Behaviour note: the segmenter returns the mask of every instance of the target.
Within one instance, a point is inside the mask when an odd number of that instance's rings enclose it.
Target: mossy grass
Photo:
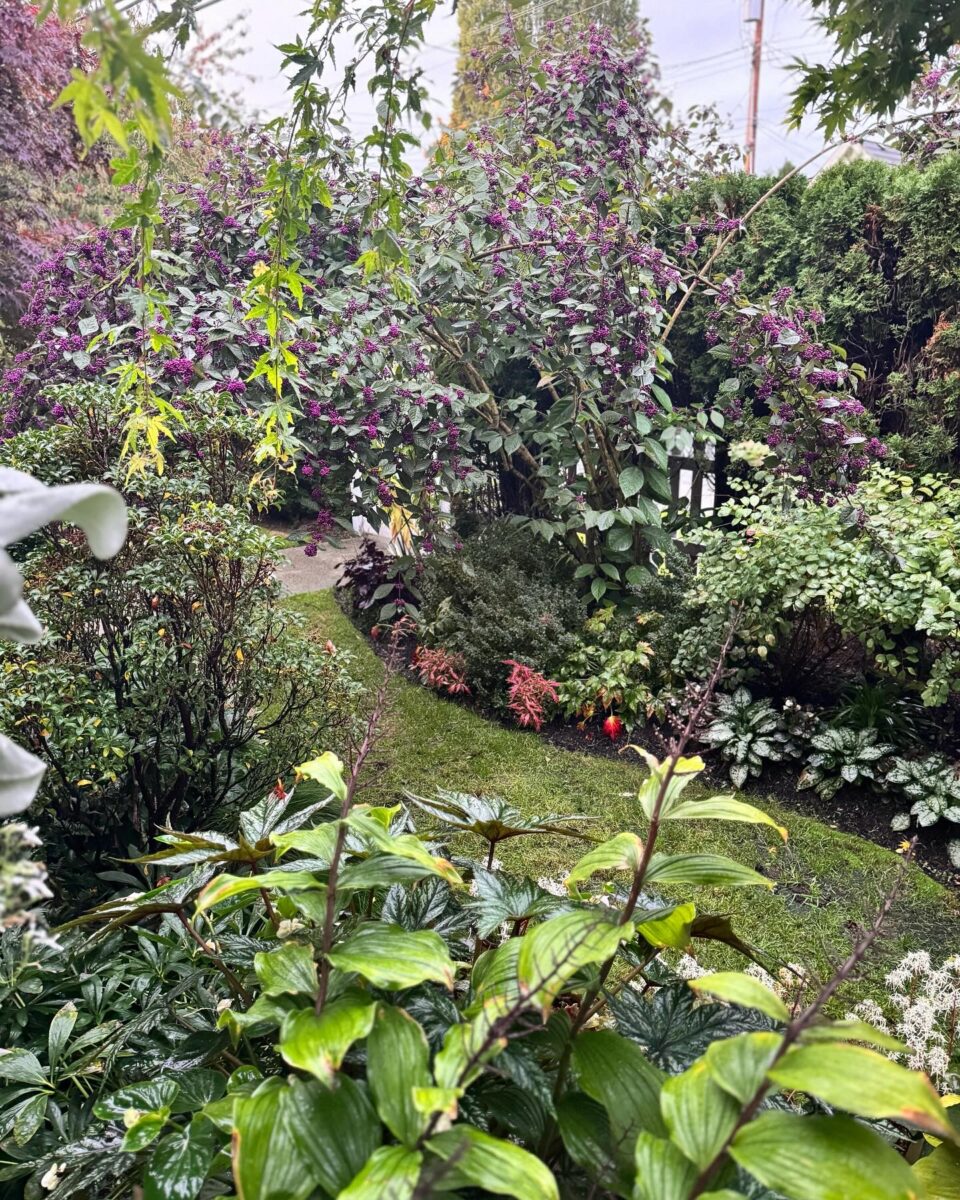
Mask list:
[[[374,803],[395,803],[406,790],[429,795],[438,787],[502,796],[525,813],[582,813],[596,818],[590,833],[604,837],[625,829],[645,832],[635,796],[646,767],[628,751],[620,761],[555,749],[533,733],[509,728],[398,677],[392,684],[388,729],[366,778],[364,798]],[[709,851],[728,855],[766,874],[774,888],[692,889],[699,911],[729,914],[739,935],[783,963],[797,963],[823,977],[844,955],[860,929],[870,922],[903,865],[897,855],[868,841],[840,832],[773,799],[758,803],[790,832],[785,845],[771,828],[711,822],[678,822],[665,828],[661,846],[670,852]],[[960,948],[960,904],[956,895],[911,866],[888,924],[859,981],[849,986],[843,998],[848,1007],[862,995],[882,996],[884,974],[909,950],[927,949],[936,961]],[[314,630],[351,654],[353,673],[372,691],[382,677],[383,664],[340,609],[331,591],[295,596],[286,603],[305,615]],[[561,878],[586,846],[566,838],[529,837],[502,844],[497,853],[506,869],[538,877]],[[701,943],[697,954],[706,965],[734,966],[732,951]]]

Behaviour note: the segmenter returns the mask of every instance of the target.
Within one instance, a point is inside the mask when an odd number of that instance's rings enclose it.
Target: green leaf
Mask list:
[[[671,856],[653,854],[645,879],[645,883],[682,883],[698,885],[731,886],[761,886],[772,888],[774,883],[757,872],[724,856],[709,854],[682,854]]]
[[[449,989],[453,988],[455,969],[446,945],[438,934],[429,930],[408,932],[395,925],[370,922],[359,927],[351,936],[328,955],[330,963],[344,971],[357,973],[377,987],[393,990],[416,986],[428,980],[442,984]]]
[[[380,1124],[361,1086],[343,1075],[334,1091],[313,1080],[293,1079],[286,1083],[271,1078],[250,1096],[237,1096],[234,1109],[233,1164],[238,1200],[305,1200],[319,1187],[333,1197],[348,1186],[381,1143]]]
[[[298,775],[319,783],[339,799],[346,799],[347,787],[343,777],[343,763],[334,753],[327,751],[315,759],[299,765],[296,769]]]
[[[635,496],[643,489],[645,478],[643,469],[632,465],[621,471],[618,480],[620,490],[625,500]]]
[[[558,897],[552,895],[528,878],[519,879],[507,876],[499,872],[487,871],[479,867],[474,870],[475,898],[464,903],[464,908],[474,915],[478,936],[484,938],[499,928],[503,922],[512,922],[533,917],[547,915],[555,911],[562,903]]]
[[[485,1191],[519,1200],[560,1200],[557,1185],[551,1172],[538,1158],[513,1143],[493,1137],[471,1126],[459,1125],[431,1139],[426,1147],[445,1161],[452,1162],[452,1169],[444,1181],[452,1186],[472,1185]]]
[[[317,971],[311,947],[295,942],[287,942],[277,950],[256,953],[254,957],[254,967],[265,996],[277,996],[286,994],[315,996],[317,988]]]
[[[674,1144],[664,1139],[642,1132],[637,1139],[635,1149],[635,1171],[634,1200],[687,1200],[698,1175],[697,1168]]]
[[[169,1115],[169,1108],[163,1108],[157,1111],[141,1113],[135,1119],[125,1120],[126,1132],[120,1147],[122,1152],[131,1153],[136,1153],[144,1149],[155,1141],[166,1125]]]
[[[914,1178],[919,1182],[921,1188],[925,1187],[929,1200],[960,1200],[960,1153],[955,1146],[944,1143],[927,1156],[919,1160],[913,1167]]]
[[[215,1129],[209,1121],[200,1117],[193,1120],[184,1130],[164,1138],[155,1148],[147,1166],[143,1181],[144,1200],[196,1200],[204,1183],[217,1151]]]
[[[661,1113],[660,1095],[664,1075],[650,1064],[639,1047],[611,1030],[595,1030],[582,1033],[573,1042],[573,1062],[581,1090],[604,1107],[608,1115],[613,1142],[618,1158],[630,1156],[637,1135],[642,1129],[660,1136],[667,1132]]]
[[[610,550],[615,553],[623,553],[631,549],[633,542],[633,534],[631,530],[623,526],[617,526],[609,531],[607,538],[607,545]]]
[[[612,1187],[617,1180],[617,1169],[611,1144],[610,1123],[604,1108],[582,1093],[569,1091],[556,1105],[557,1123],[564,1146],[571,1159],[584,1169],[590,1177],[596,1180],[603,1186]],[[619,1180],[622,1190],[631,1191],[627,1181],[632,1177],[632,1170],[629,1175],[623,1174]]]
[[[414,1195],[422,1163],[422,1153],[397,1146],[379,1147],[351,1183],[337,1195],[337,1200],[409,1200]]]
[[[380,1003],[367,1042],[367,1076],[378,1114],[391,1133],[403,1144],[413,1147],[427,1123],[414,1102],[412,1089],[431,1085],[429,1045],[422,1028],[405,1010]]]
[[[920,1195],[916,1180],[903,1158],[876,1134],[849,1117],[802,1117],[779,1112],[765,1112],[739,1130],[733,1140],[730,1151],[732,1158],[766,1187],[792,1200],[896,1200],[917,1200]]]
[[[846,1018],[833,1021],[826,1021],[807,1028],[801,1036],[801,1041],[805,1043],[826,1041],[831,1042],[849,1041],[866,1043],[902,1054],[909,1052],[909,1046],[863,1021],[851,1018]]]
[[[769,989],[753,977],[737,972],[719,972],[688,981],[689,985],[695,992],[713,996],[730,1003],[757,1009],[777,1021],[787,1023],[790,1019],[789,1011],[783,1002]]]
[[[523,938],[518,959],[518,981],[523,992],[548,1015],[554,1001],[566,982],[583,966],[603,962],[614,954],[621,942],[632,937],[635,931],[632,922],[621,925],[614,924],[607,913],[595,909],[575,911],[553,918],[538,926]]]
[[[134,1112],[151,1113],[165,1108],[170,1109],[179,1091],[178,1085],[173,1079],[159,1078],[130,1085],[100,1099],[94,1106],[94,1113],[100,1120],[122,1121]]]
[[[701,1058],[680,1075],[667,1079],[661,1091],[661,1109],[672,1140],[679,1146],[685,1156],[702,1169],[711,1162],[733,1130],[741,1111],[741,1105],[713,1081],[705,1061]]]
[[[281,1055],[289,1065],[308,1072],[330,1087],[347,1051],[353,1043],[367,1036],[373,1024],[376,1008],[375,1002],[363,993],[351,991],[326,1005],[319,1015],[311,1008],[289,1014],[282,1027],[279,1046]]]
[[[595,872],[626,870],[634,873],[639,867],[643,853],[643,842],[635,833],[622,832],[591,850],[578,861],[567,876],[565,882],[568,888],[591,877]]]
[[[302,891],[325,891],[325,885],[312,872],[300,871],[284,871],[279,869],[256,875],[240,876],[224,874],[210,881],[197,897],[195,912],[199,914],[234,896],[266,889],[274,889],[291,893]]]
[[[783,1040],[780,1035],[772,1031],[756,1031],[713,1042],[705,1054],[705,1061],[711,1076],[715,1083],[742,1103],[747,1103],[757,1092]]]
[[[769,1078],[784,1088],[804,1092],[822,1100],[831,1106],[869,1119],[889,1119],[904,1122],[954,1142],[958,1137],[938,1096],[926,1076],[900,1065],[870,1049],[850,1043],[827,1043],[792,1048],[769,1074]]]
[[[14,1143],[18,1146],[25,1146],[35,1135],[41,1127],[46,1116],[49,1094],[45,1090],[28,1098],[16,1111],[12,1130]],[[9,1118],[9,1110],[4,1115]]]
[[[48,1060],[50,1069],[55,1070],[63,1050],[69,1039],[78,1015],[78,1011],[73,1001],[68,1001],[57,1012],[51,1020],[48,1032]]]
[[[0,1053],[0,1078],[12,1083],[30,1084],[36,1086],[46,1086],[49,1082],[45,1071],[37,1057],[31,1052],[24,1049],[16,1049]]]
[[[685,800],[671,808],[663,814],[664,819],[702,820],[711,819],[769,825],[777,831],[783,840],[787,840],[787,830],[758,808],[728,796],[718,796],[701,800]]]
[[[634,915],[639,934],[651,945],[660,948],[685,949],[689,943],[692,928],[696,915],[696,909],[693,903],[679,905],[662,915],[653,915],[648,919]]]
[[[297,850],[303,854],[327,864],[331,861],[336,843],[338,822],[328,822],[309,829],[300,829],[279,833],[273,833],[269,840],[277,849],[279,858],[290,850]],[[297,876],[302,876],[304,872],[292,872]]]

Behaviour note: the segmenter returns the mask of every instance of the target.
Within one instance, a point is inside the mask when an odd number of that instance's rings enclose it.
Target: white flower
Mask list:
[[[675,968],[677,975],[684,980],[689,980],[699,978],[707,974],[707,970],[700,965],[694,957],[684,954],[680,959]]]
[[[276,932],[278,938],[283,939],[290,936],[304,927],[303,922],[298,919],[294,918],[292,919],[285,919],[280,921],[277,927]]]
[[[43,1189],[51,1191],[57,1187],[60,1177],[66,1171],[66,1163],[53,1164],[41,1178],[40,1184]]]

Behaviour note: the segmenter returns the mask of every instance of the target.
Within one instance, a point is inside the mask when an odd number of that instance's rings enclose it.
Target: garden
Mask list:
[[[791,120],[816,120],[825,150],[768,176],[746,172],[717,112],[674,108],[641,9],[618,0],[591,7],[459,0],[460,53],[451,116],[435,129],[420,57],[441,0],[313,3],[280,53],[289,83],[287,111],[272,120],[251,115],[222,82],[230,50],[199,32],[193,0],[151,6],[0,0],[0,957],[0,1199],[475,1200],[955,1200],[960,1194],[960,95],[959,23],[951,4],[808,0],[809,19],[836,48],[828,62],[796,63]],[[371,99],[369,131],[351,130],[346,106],[361,80]],[[824,156],[871,140],[891,148],[891,162],[845,152],[821,170]]]

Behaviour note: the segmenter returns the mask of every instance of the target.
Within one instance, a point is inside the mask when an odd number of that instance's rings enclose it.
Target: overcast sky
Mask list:
[[[662,86],[680,108],[711,102],[728,122],[731,140],[744,143],[752,27],[744,23],[744,0],[640,0],[640,12],[650,21],[655,51],[662,67]],[[794,134],[784,124],[792,82],[785,64],[795,55],[819,57],[829,46],[811,23],[805,0],[767,0],[758,135],[758,166],[761,171],[777,169],[788,159],[796,164],[818,150],[823,142],[811,125]],[[303,29],[304,0],[221,0],[207,11],[204,30],[247,28],[244,56],[234,66],[254,80],[242,82],[251,107],[271,117],[286,110],[285,81],[279,73],[279,57],[274,47]],[[430,23],[421,61],[436,117],[448,115],[457,41],[457,21],[447,0]],[[369,130],[373,107],[362,83],[349,105],[348,119],[357,136]],[[548,7],[551,0],[534,0]]]

